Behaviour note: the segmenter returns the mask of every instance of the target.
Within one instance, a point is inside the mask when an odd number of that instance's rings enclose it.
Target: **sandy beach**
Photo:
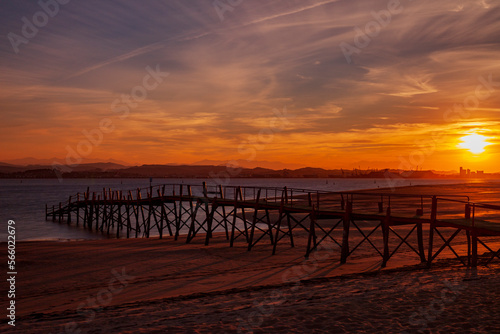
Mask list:
[[[426,269],[416,254],[404,246],[388,263],[387,268],[381,269],[382,260],[368,244],[362,245],[342,266],[339,261],[340,250],[333,242],[325,243],[306,261],[304,257],[307,234],[298,232],[294,249],[284,242],[279,244],[277,255],[271,255],[272,247],[267,243],[258,244],[249,252],[241,239],[231,249],[223,233],[215,235],[209,246],[204,246],[204,238],[196,238],[189,244],[172,238],[156,239],[129,239],[58,242],[22,242],[17,244],[16,328],[9,327],[3,319],[0,329],[23,333],[301,333],[307,332],[328,333],[419,333],[493,333],[500,328],[500,263],[498,259],[488,266],[470,270],[459,263],[448,249],[442,253],[431,269]],[[474,201],[498,203],[498,183],[440,187],[439,192],[471,193]],[[399,190],[426,193],[437,190],[432,187],[415,187]],[[465,237],[454,244],[460,255],[466,254]],[[500,249],[500,237],[486,239],[494,249]]]

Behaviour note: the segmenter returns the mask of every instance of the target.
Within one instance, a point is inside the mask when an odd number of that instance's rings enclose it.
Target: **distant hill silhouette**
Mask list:
[[[431,170],[406,171],[387,169],[380,170],[340,169],[329,170],[321,168],[307,167],[295,169],[282,169],[278,170],[260,167],[252,168],[247,168],[235,166],[229,167],[224,164],[220,165],[154,165],[130,166],[109,162],[90,163],[73,166],[34,165],[22,166],[1,162],[0,167],[0,178],[125,178],[146,178],[150,177],[159,178],[211,178],[223,181],[229,178],[405,178],[448,179],[460,177],[457,173],[429,171]],[[484,174],[484,178],[500,178],[500,173],[495,174]]]
[[[285,163],[277,161],[248,161],[243,159],[239,159],[231,162],[238,164],[238,166],[251,169],[256,168],[263,168],[276,170],[285,169],[296,169],[306,167],[306,165]],[[216,166],[227,165],[231,161],[215,160],[204,160],[196,162],[189,165],[212,165]]]
[[[65,164],[64,159],[55,158],[45,159],[41,159],[30,157],[25,158],[16,159],[8,160],[1,161],[0,164],[4,163],[12,165],[21,166],[27,166],[31,165],[40,166],[51,166],[55,162]],[[102,159],[84,159],[81,165],[93,164],[98,163],[103,163]],[[125,162],[113,159],[109,159],[104,163],[113,163],[118,165],[129,166],[131,165]]]

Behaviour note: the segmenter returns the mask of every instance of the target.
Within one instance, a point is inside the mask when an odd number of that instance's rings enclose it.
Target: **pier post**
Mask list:
[[[208,245],[208,242],[209,238],[212,238],[212,227],[214,212],[214,206],[216,206],[216,201],[215,197],[212,201],[211,211],[209,205],[209,199],[207,195],[208,193],[206,188],[205,191],[205,198],[203,199],[205,206],[205,214],[207,226],[206,231],[206,241],[205,245]]]
[[[80,199],[80,193],[77,193],[77,200],[75,204],[76,206],[76,222],[77,226],[79,226],[80,218],[80,210],[79,206],[81,205],[79,205]]]
[[[272,231],[273,227],[273,226],[270,219],[269,210],[267,207],[265,210],[266,221],[268,226],[268,231],[270,239],[271,244],[274,244],[273,233]]]
[[[316,221],[316,209],[314,205],[312,206],[312,210],[310,213],[310,223],[308,240],[307,249],[306,253],[305,258],[308,259],[310,254],[317,246],[317,239],[315,231]]]
[[[125,202],[127,221],[127,232],[126,230],[127,239],[130,238],[131,225],[130,212],[131,199],[130,191]]]
[[[391,208],[392,207],[388,206],[386,211],[386,215],[385,219],[380,223],[382,223],[383,241],[384,252],[383,253],[383,259],[382,268],[385,268],[390,256],[389,251],[389,236],[391,217]],[[380,211],[380,207],[382,203],[379,203],[379,209]]]
[[[113,214],[114,210],[113,201],[113,194],[110,193],[109,197],[105,200],[106,212],[105,221],[104,219],[103,223],[107,224],[105,225],[107,229],[107,233],[108,237],[110,235],[110,231],[113,220]],[[108,208],[109,206],[109,210],[107,210]]]
[[[84,202],[85,204],[83,216],[83,227],[86,228],[87,221],[88,217],[88,210],[89,206],[88,197],[88,192],[87,192],[83,194],[84,196]]]
[[[92,231],[93,229],[93,225],[92,225],[94,214],[95,205],[95,201],[96,197],[95,198],[95,194],[93,191],[92,199],[90,203],[88,219],[87,224],[89,230]]]
[[[235,238],[235,231],[236,227],[238,207],[239,209],[241,206],[241,218],[243,222],[243,232],[241,232],[238,236],[242,234],[244,235],[247,243],[249,242],[248,233],[247,222],[245,214],[245,209],[244,205],[239,205],[239,200],[244,201],[243,195],[241,189],[242,188],[238,186],[235,190],[234,197],[234,211],[232,224],[231,228],[230,247],[233,247],[234,242]]]
[[[117,214],[116,233],[116,238],[118,239],[120,236],[120,231],[123,225],[122,222],[122,214],[121,210],[122,202],[122,198],[121,193],[116,192],[117,200],[117,205],[116,203],[117,209]]]
[[[135,231],[135,237],[137,238],[140,231],[139,212],[140,206],[141,206],[140,202],[140,198],[141,194],[140,193],[140,189],[137,189],[136,204],[135,209],[134,211],[136,220]]]
[[[474,269],[475,268],[477,267],[478,259],[478,252],[477,254],[478,248],[477,250],[478,239],[476,229],[475,231],[474,227],[471,233],[472,251],[472,261],[471,265]]]
[[[226,240],[229,240],[229,236],[228,221],[226,214],[226,206],[224,205],[222,205],[222,212],[224,223],[225,232],[226,236]],[[219,187],[220,199],[223,200],[225,199],[225,194],[222,185],[219,185]]]
[[[101,209],[101,196],[99,195],[97,195],[97,201],[95,205],[95,211],[96,217],[95,230],[98,231],[99,229],[99,213]]]
[[[153,212],[152,196],[152,192],[148,192],[148,197],[149,207],[148,205],[149,211],[148,209],[147,227],[146,238],[149,238],[150,236],[151,224],[151,219]],[[152,191],[152,188],[151,189]]]
[[[478,241],[478,233],[475,227],[475,204],[473,204],[472,207],[472,217],[471,226],[472,230],[471,234],[472,250],[472,267],[475,268],[477,267],[478,259],[478,255],[477,251],[478,251],[477,247]]]
[[[431,216],[429,227],[430,225],[429,234],[429,245],[428,252],[427,267],[430,267],[433,259],[433,241],[434,231],[436,223],[437,217],[437,197],[433,195],[432,199]]]
[[[173,187],[172,191],[172,195],[174,198],[173,204],[174,210],[173,208],[175,219],[175,234],[174,238],[175,242],[178,238],[179,236],[180,227],[181,211],[180,207],[182,202],[182,198],[180,196],[179,199],[179,211],[177,208],[177,201],[174,199],[176,198],[175,187]],[[182,195],[182,193],[179,194]]]
[[[202,189],[203,197],[207,198],[208,197],[208,193],[207,186],[206,182],[202,182],[202,186],[203,190]]]
[[[191,221],[188,234],[186,241],[186,243],[190,243],[193,238],[195,237],[196,233],[196,221],[197,223],[196,217],[198,209],[201,205],[198,200],[197,202],[196,200],[196,207],[195,209],[193,205],[192,190],[190,185],[188,185],[187,188],[188,192],[189,212],[189,216],[191,219]],[[182,212],[183,208],[181,207],[180,213],[182,218]],[[181,193],[182,191],[182,186],[181,188]],[[206,214],[208,215],[207,211]]]
[[[421,261],[421,263],[425,263],[427,260],[425,256],[424,242],[423,237],[423,228],[422,223],[417,223],[417,236],[418,248]]]
[[[166,214],[164,206],[165,204],[163,197],[164,188],[163,187],[163,192],[159,187],[158,191],[158,195],[160,199],[161,212],[160,213],[160,224],[158,227],[159,234],[159,238],[162,239],[163,237],[163,226],[164,218],[166,222],[169,229],[170,235],[171,237],[172,235],[172,231],[171,233],[170,227],[168,223],[168,219]]]
[[[241,207],[243,223],[244,223],[244,233],[246,242],[247,242],[248,244],[249,240],[248,223],[246,219],[246,214],[245,207],[243,204]],[[238,187],[239,197],[242,202],[244,202],[244,197],[240,187]]]
[[[255,228],[257,223],[259,207],[259,203],[260,199],[261,189],[258,189],[257,193],[255,197],[254,212],[253,218],[248,246],[248,251],[250,251],[253,246],[253,240],[255,232]],[[287,201],[287,197],[285,197],[285,201]],[[286,191],[285,189],[285,193],[286,195]]]
[[[273,244],[273,248],[272,255],[275,255],[276,251],[277,244],[279,239],[279,233],[281,228],[281,224],[283,219],[284,207],[284,197],[282,193],[280,206],[279,213],[279,218],[276,224],[277,227],[275,236],[275,240]],[[289,233],[291,233],[291,231],[289,228]]]
[[[69,198],[67,208],[67,224],[70,225],[71,221],[71,204],[72,196],[69,196]]]
[[[209,241],[212,236],[212,228],[214,217],[215,212],[218,208],[217,204],[216,199],[212,199],[210,214],[208,211],[208,199],[206,199],[206,209],[207,231],[205,241],[205,246],[209,246]]]
[[[352,202],[348,201],[345,204],[345,212],[343,220],[343,237],[341,253],[341,264],[345,264],[349,255],[349,232],[352,213]]]
[[[239,187],[234,189],[234,197],[233,208],[234,208],[232,225],[231,226],[230,243],[230,247],[233,247],[234,241],[234,237],[236,225],[238,209],[238,193]]]

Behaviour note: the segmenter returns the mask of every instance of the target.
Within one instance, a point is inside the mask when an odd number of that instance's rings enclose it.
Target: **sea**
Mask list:
[[[92,239],[105,239],[109,237],[99,232],[91,232],[82,228],[45,219],[45,205],[51,206],[68,200],[69,196],[84,193],[89,186],[90,191],[100,192],[103,188],[124,191],[164,184],[186,184],[199,186],[205,181],[209,185],[214,185],[214,180],[192,179],[147,179],[51,179],[0,179],[0,242],[5,242],[7,238],[7,227],[9,220],[15,221],[16,241],[47,240],[66,241]],[[227,180],[227,185],[239,186],[293,188],[328,191],[348,191],[418,185],[431,185],[463,183],[467,180],[438,179],[402,179],[398,181],[381,179],[353,179],[289,178],[268,178],[264,179],[246,178],[234,178]]]

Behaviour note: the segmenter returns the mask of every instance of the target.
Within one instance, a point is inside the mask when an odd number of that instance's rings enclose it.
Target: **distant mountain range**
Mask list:
[[[188,164],[188,165],[201,166],[213,165],[214,166],[225,166],[230,163],[235,163],[239,166],[245,168],[257,168],[259,167],[277,170],[282,169],[296,169],[306,167],[305,165],[284,163],[277,161],[249,161],[240,159],[235,161],[223,160],[203,160]],[[0,162],[0,166],[51,166],[55,163],[61,164],[65,164],[64,159],[53,158],[49,159],[40,159],[29,157],[20,159],[6,160]],[[131,164],[118,160],[110,159],[105,163],[98,159],[85,159],[81,166],[89,166],[93,165],[95,166],[103,164],[112,164],[123,167],[132,167],[136,165]],[[187,165],[185,164],[172,163],[164,165],[171,166]]]

